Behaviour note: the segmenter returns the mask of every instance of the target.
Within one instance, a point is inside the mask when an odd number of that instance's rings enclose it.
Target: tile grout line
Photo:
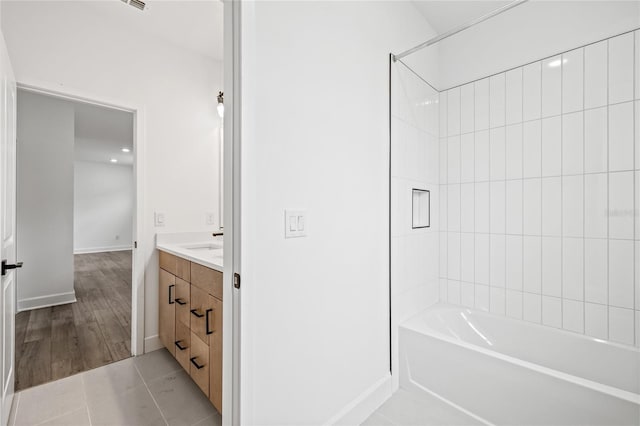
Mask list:
[[[17,396],[17,399],[15,407],[15,412],[13,418],[13,422],[8,426],[15,426],[18,414],[18,410],[20,405],[20,398],[22,391],[21,391],[17,393],[17,394],[14,398]]]
[[[154,403],[162,418],[166,425],[168,426],[168,422],[157,401],[150,390],[146,381],[135,362],[133,362],[133,365],[141,379],[146,389]]]
[[[564,163],[563,165],[564,157],[564,118],[563,111],[564,101],[563,97],[564,83],[564,64],[563,66],[564,53],[560,55],[560,67],[559,71],[560,75],[560,145],[560,193],[561,197],[560,210],[560,229],[561,233],[560,244],[560,296],[561,300],[560,305],[560,328],[565,330],[565,325],[564,316],[565,312],[564,299],[564,290],[565,284],[564,275],[565,269],[564,264],[565,258],[564,254],[565,242],[565,231],[564,227],[565,223],[565,214],[564,210],[565,196],[565,178],[563,177]]]
[[[609,134],[610,132],[609,93],[609,45],[610,47],[609,39],[607,39],[606,44],[606,93],[607,116],[606,123],[607,121],[606,143],[607,147],[606,154],[607,158],[606,165],[607,170],[606,175],[607,182],[606,187],[607,194],[606,207],[606,212],[607,220],[606,224],[607,230],[607,278],[606,276],[607,284],[606,300],[607,310],[607,340],[610,340],[610,323],[609,319],[611,310],[609,304],[610,278],[610,226],[609,221],[610,217],[610,193],[609,189],[610,185],[610,158],[609,154],[610,146]]]
[[[585,172],[586,166],[586,140],[585,132],[586,128],[585,121],[585,100],[586,62],[585,64],[586,49],[582,48],[582,121],[582,146],[583,150],[582,154],[582,182],[583,186],[582,209],[582,233],[583,249],[582,258],[583,262],[582,267],[582,287],[583,309],[583,332],[587,336],[586,317],[586,236],[586,176]]]
[[[84,398],[85,408],[87,412],[89,423],[90,426],[93,424],[92,419],[91,421],[91,416],[88,404],[88,400],[86,388],[85,378],[85,374],[81,373],[80,375],[80,379],[82,384],[82,393]]]

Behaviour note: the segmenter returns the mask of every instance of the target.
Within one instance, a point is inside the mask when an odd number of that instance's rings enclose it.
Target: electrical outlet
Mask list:
[[[165,214],[161,212],[155,212],[154,215],[154,222],[156,227],[161,227],[165,226]]]
[[[207,225],[214,225],[215,223],[215,213],[210,212],[206,212],[205,215],[206,226]]]

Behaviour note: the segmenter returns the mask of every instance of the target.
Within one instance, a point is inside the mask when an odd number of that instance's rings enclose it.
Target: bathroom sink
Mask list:
[[[200,244],[196,244],[186,245],[182,246],[184,249],[198,251],[211,251],[218,250],[222,251],[223,247],[217,244],[207,243],[204,243]]]

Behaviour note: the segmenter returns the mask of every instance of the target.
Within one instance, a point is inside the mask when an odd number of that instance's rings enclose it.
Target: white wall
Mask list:
[[[133,203],[134,199],[133,170],[132,166],[82,161],[74,161],[74,253],[97,252],[124,249],[131,249],[132,243]]]
[[[75,302],[73,282],[73,197],[74,106],[68,102],[19,90],[17,102],[17,180],[18,184],[17,199],[17,258],[24,262],[24,268],[20,271],[17,289],[18,311],[46,305]]]
[[[597,1],[530,1],[476,26],[410,56],[405,59],[424,77],[440,90],[446,89],[481,78],[583,45],[616,35],[640,27],[640,2],[634,1],[595,0]],[[440,50],[438,60],[440,68],[437,80],[421,70],[419,63],[428,63],[433,60],[428,57],[436,49]]]
[[[389,132],[389,53],[407,48],[429,37],[433,32],[409,2],[257,2],[242,4],[243,53],[242,58],[242,260],[242,424],[317,424],[339,420],[367,391],[389,377]],[[308,237],[284,240],[284,208],[307,208]]]
[[[439,129],[439,93],[428,85],[401,63],[397,62],[392,65],[391,118],[392,137],[391,142],[391,172],[392,176],[391,199],[392,236],[391,253],[392,301],[393,371],[399,371],[398,337],[397,326],[405,320],[439,301]],[[412,220],[413,206],[412,189],[430,190],[430,227],[414,229]],[[397,373],[394,377],[394,385],[398,386]]]
[[[75,90],[97,99],[115,100],[142,106],[145,113],[146,151],[144,185],[144,212],[145,228],[140,230],[142,237],[139,242],[145,266],[145,337],[156,336],[158,328],[157,267],[153,221],[153,211],[165,212],[166,225],[161,232],[212,230],[218,227],[205,225],[205,212],[217,212],[218,126],[215,96],[221,88],[221,63],[135,32],[120,28],[104,19],[93,8],[87,9],[85,4],[96,6],[96,2],[48,2],[3,2],[2,27],[18,82],[36,85],[42,84]],[[99,7],[120,7],[119,2],[100,2]]]
[[[442,280],[441,298],[450,302],[620,343],[640,345],[640,281],[633,273],[640,270],[640,192],[640,30],[619,36],[441,93],[441,115],[447,125],[441,127],[443,157],[441,168],[448,171],[441,178],[443,231],[440,269]]]

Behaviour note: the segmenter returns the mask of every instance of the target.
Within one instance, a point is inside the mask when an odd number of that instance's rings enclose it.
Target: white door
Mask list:
[[[7,268],[3,266],[0,278],[0,331],[1,375],[0,405],[1,425],[7,424],[14,393],[15,327],[15,305],[16,269],[10,269],[16,267],[16,239],[15,235],[16,221],[16,84],[4,41],[0,35],[0,173],[0,258]]]

